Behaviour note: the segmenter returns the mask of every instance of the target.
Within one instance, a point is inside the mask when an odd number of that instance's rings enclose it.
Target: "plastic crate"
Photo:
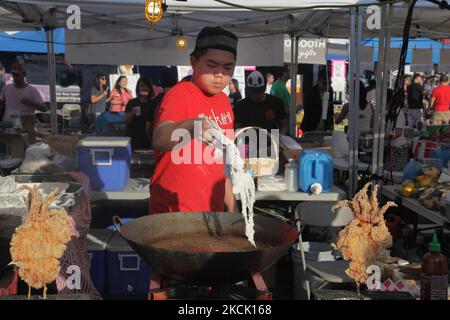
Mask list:
[[[109,294],[115,296],[125,296],[144,295],[148,294],[149,286],[151,278],[151,271],[150,266],[146,263],[138,256],[124,239],[116,232],[107,245],[106,257],[107,265],[107,286]]]

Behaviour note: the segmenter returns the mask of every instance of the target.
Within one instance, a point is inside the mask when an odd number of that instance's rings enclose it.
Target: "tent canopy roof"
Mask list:
[[[333,38],[348,38],[349,28],[349,6],[365,6],[380,3],[376,0],[302,0],[285,0],[280,3],[272,0],[239,1],[235,0],[218,1],[212,0],[189,0],[185,1],[167,0],[168,10],[161,21],[155,25],[155,30],[169,35],[177,22],[185,34],[194,36],[206,25],[222,25],[242,37],[296,32],[301,37],[323,36]],[[20,30],[36,28],[46,24],[55,27],[66,27],[67,7],[75,3],[72,0],[11,0],[0,2],[0,30]],[[119,25],[131,30],[128,34],[133,35],[132,29],[148,29],[149,25],[144,16],[144,8],[145,0],[80,0],[75,2],[81,9],[82,29],[101,26],[106,28],[111,25]],[[424,37],[439,38],[448,37],[450,30],[449,10],[441,10],[435,5],[424,0],[419,0],[416,5],[411,30],[411,37]],[[401,36],[408,4],[404,2],[395,3],[394,16],[388,27],[391,28],[392,36]],[[368,30],[364,22],[363,36],[378,36],[378,30]],[[255,10],[244,9],[238,6],[250,7]],[[55,17],[49,13],[55,9]],[[235,6],[224,4],[229,2]]]

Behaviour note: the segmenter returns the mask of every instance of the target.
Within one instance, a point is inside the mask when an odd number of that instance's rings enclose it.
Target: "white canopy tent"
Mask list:
[[[131,63],[136,64],[173,64],[186,60],[188,54],[174,50],[174,26],[180,27],[191,40],[191,50],[194,36],[206,25],[220,25],[236,33],[240,39],[239,51],[245,54],[241,64],[273,65],[282,60],[283,50],[282,35],[289,34],[293,43],[297,43],[300,37],[350,38],[351,83],[350,116],[350,161],[351,191],[355,190],[356,181],[357,135],[354,129],[357,119],[355,105],[359,95],[357,82],[359,78],[361,37],[380,36],[380,55],[378,75],[377,116],[375,143],[380,154],[374,154],[374,173],[378,173],[383,164],[381,147],[384,140],[385,84],[386,67],[383,56],[388,56],[389,47],[384,44],[389,42],[390,36],[402,36],[408,4],[403,2],[382,5],[382,30],[370,30],[364,22],[367,17],[365,10],[368,5],[382,3],[374,0],[341,0],[333,1],[311,0],[304,1],[286,0],[281,3],[265,0],[246,1],[192,0],[183,1],[167,0],[168,9],[161,21],[156,24],[152,33],[148,31],[149,25],[144,16],[144,0],[80,0],[75,3],[81,8],[81,30],[69,30],[66,35],[66,55],[69,62],[86,63],[96,63],[101,62],[115,64]],[[51,40],[53,28],[66,26],[66,8],[74,3],[70,0],[13,0],[0,2],[0,30],[18,30],[43,27],[48,28],[50,78],[54,79],[54,57]],[[446,38],[450,32],[449,11],[439,9],[436,5],[424,0],[419,0],[414,11],[410,37]],[[52,113],[56,126],[56,97],[52,93]],[[295,71],[297,51],[295,44],[292,48],[292,63]],[[291,108],[291,121],[295,119],[295,109]],[[246,63],[246,57],[253,57],[252,63]],[[278,61],[277,48],[281,57]],[[295,93],[295,83],[292,92]]]

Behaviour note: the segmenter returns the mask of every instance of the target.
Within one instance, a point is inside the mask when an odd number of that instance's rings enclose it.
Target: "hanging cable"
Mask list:
[[[403,31],[403,42],[400,55],[398,70],[397,76],[395,82],[393,96],[389,104],[387,118],[393,122],[393,129],[395,129],[398,116],[401,110],[404,106],[405,99],[403,87],[404,79],[404,74],[409,42],[409,33],[413,15],[414,8],[418,0],[412,0],[408,9],[407,15]],[[390,46],[390,43],[385,45]]]
[[[306,7],[293,7],[278,9],[266,9],[254,7],[247,6],[223,0],[213,0],[216,2],[235,8],[244,9],[252,11],[263,12],[290,12],[306,10],[317,9],[325,9],[340,8],[345,9],[353,7],[367,6],[374,5],[380,5],[379,1],[373,1],[373,3],[364,3],[363,5],[359,4],[353,5],[313,5]],[[389,1],[383,1],[384,4],[390,4],[403,2],[403,0],[393,0]]]

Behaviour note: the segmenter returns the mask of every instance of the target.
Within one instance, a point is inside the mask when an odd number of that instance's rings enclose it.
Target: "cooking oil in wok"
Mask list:
[[[211,236],[207,235],[188,235],[177,238],[164,239],[158,240],[148,244],[153,247],[177,251],[200,252],[204,253],[211,252],[235,252],[267,249],[273,247],[269,244],[255,240],[257,248],[253,247],[249,242],[246,237],[243,237],[235,235]]]

